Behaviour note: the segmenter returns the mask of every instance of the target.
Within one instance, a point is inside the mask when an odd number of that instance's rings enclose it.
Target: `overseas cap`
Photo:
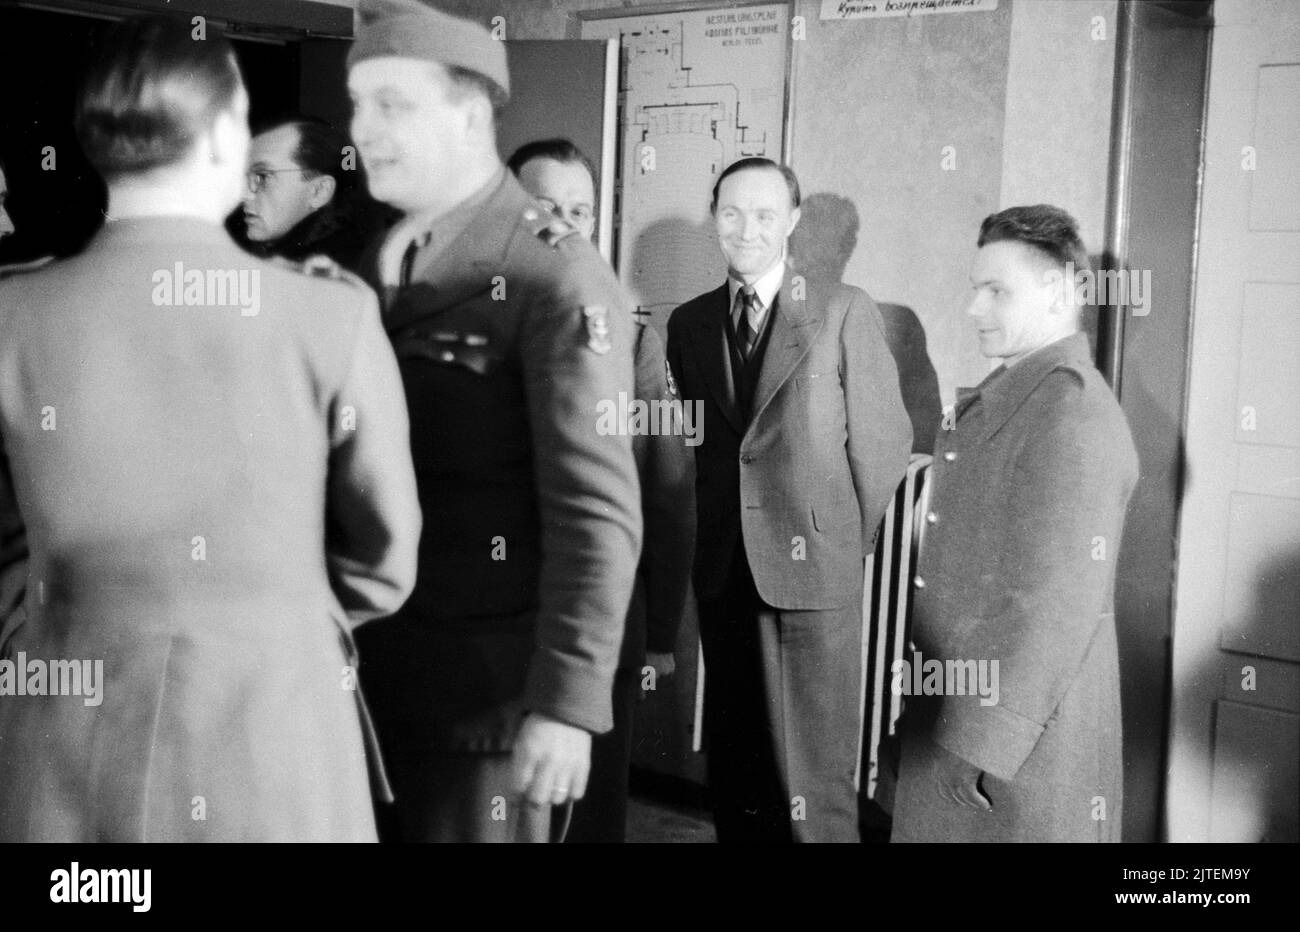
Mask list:
[[[487,28],[476,22],[456,17],[433,8],[417,0],[362,0],[359,7],[361,22],[347,59],[349,67],[364,59],[390,56],[432,61],[448,67],[458,67],[473,71],[495,82],[508,96],[510,88],[505,42],[492,38]]]

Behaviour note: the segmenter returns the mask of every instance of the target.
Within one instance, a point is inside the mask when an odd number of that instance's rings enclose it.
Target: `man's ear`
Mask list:
[[[227,110],[217,114],[209,134],[210,156],[213,164],[225,164],[238,163],[242,169],[247,161],[249,134],[246,124],[232,112]]]
[[[801,217],[801,212],[800,208],[796,207],[791,211],[791,215],[789,227],[787,231],[787,237],[794,231]]]
[[[312,210],[318,210],[331,202],[336,191],[336,179],[328,174],[323,174],[312,180],[312,191],[309,200],[309,204]]]
[[[1045,275],[1047,288],[1049,292],[1049,313],[1055,316],[1067,316],[1073,313],[1074,308],[1073,295],[1073,283],[1062,268],[1052,267]]]
[[[495,147],[496,132],[495,117],[491,102],[486,94],[471,94],[465,102],[464,113],[464,125],[466,132],[466,138],[474,138],[475,133],[491,141]]]

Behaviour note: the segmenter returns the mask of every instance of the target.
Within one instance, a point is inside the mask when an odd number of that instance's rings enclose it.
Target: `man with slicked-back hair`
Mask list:
[[[873,300],[859,288],[799,275],[786,266],[788,238],[800,219],[800,186],[791,168],[763,158],[745,158],[726,166],[717,179],[710,204],[728,271],[728,281],[676,309],[669,320],[667,357],[684,401],[702,403],[706,432],[696,454],[697,535],[693,571],[706,673],[705,708],[709,789],[721,842],[858,841],[855,775],[862,732],[861,598],[865,563],[885,509],[906,469],[912,431],[900,395],[898,377]]]
[[[374,841],[372,785],[387,792],[356,687],[352,628],[398,610],[414,585],[420,519],[400,377],[370,289],[328,267],[321,278],[252,258],[235,246],[220,224],[239,199],[248,151],[247,96],[229,43],[214,35],[192,40],[188,20],[149,18],[115,25],[86,76],[75,118],[79,141],[108,186],[108,220],[82,254],[0,284],[0,529],[17,518],[26,532],[24,594],[0,630],[0,841]]]
[[[978,235],[968,315],[977,331],[981,353],[1001,364],[974,389],[959,389],[954,418],[937,431],[925,536],[914,586],[911,669],[895,669],[895,685],[906,696],[892,840],[918,842],[1119,842],[1122,819],[1121,719],[1113,586],[1127,503],[1138,478],[1137,458],[1124,413],[1096,367],[1081,322],[1075,275],[1090,271],[1074,218],[1051,204],[1008,208],[985,219]]]

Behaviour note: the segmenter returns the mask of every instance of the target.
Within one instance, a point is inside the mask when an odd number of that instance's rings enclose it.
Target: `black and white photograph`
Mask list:
[[[418,863],[423,843],[891,845],[834,862],[887,872],[984,842],[1031,866],[1055,843],[1096,865],[1068,881],[1098,903],[1241,907],[1261,880],[1243,845],[1300,843],[1300,3],[1267,0],[0,0],[0,843],[45,843],[26,900],[148,913],[166,850],[236,865],[247,843],[372,843],[383,863]]]

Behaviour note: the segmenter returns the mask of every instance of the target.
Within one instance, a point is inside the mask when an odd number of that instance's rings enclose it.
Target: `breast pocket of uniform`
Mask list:
[[[485,333],[454,330],[428,330],[413,328],[399,334],[394,340],[394,351],[400,362],[417,359],[428,361],[436,365],[461,368],[482,376],[488,376],[496,369],[501,360],[490,336]]]

